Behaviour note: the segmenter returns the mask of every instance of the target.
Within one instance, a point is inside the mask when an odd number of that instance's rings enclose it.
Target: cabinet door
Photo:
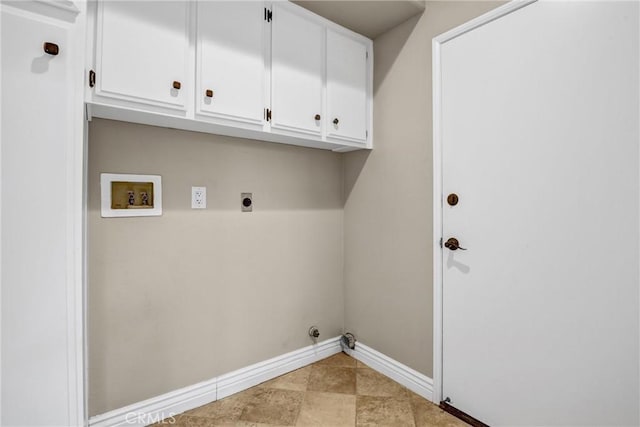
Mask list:
[[[188,31],[189,1],[146,1],[100,1],[98,8],[97,49],[96,65],[97,69],[97,95],[174,109],[185,110],[188,87],[189,36]]]
[[[1,16],[1,123],[1,209],[2,351],[2,425],[73,425],[68,408],[72,400],[68,391],[68,358],[77,356],[69,353],[69,314],[74,308],[69,306],[69,285],[75,283],[71,248],[80,243],[74,236],[75,227],[70,226],[75,211],[68,207],[77,199],[75,157],[69,153],[81,154],[81,140],[78,136],[81,109],[74,107],[77,75],[72,66],[79,53],[70,35],[68,23],[16,9],[4,2],[0,4]],[[49,55],[43,51],[45,41],[59,45],[59,55]]]
[[[367,136],[367,118],[368,114],[367,101],[368,74],[367,57],[367,45],[360,41],[329,29],[327,33],[327,136],[355,142],[366,142]]]
[[[198,59],[198,87],[196,98],[199,113],[226,119],[259,124],[263,123],[264,109],[267,105],[264,99],[265,74],[264,51],[264,3],[257,1],[207,1],[198,3],[197,27]]]
[[[310,18],[307,11],[298,6],[285,3],[274,3],[272,27],[272,129],[277,129],[321,136],[321,121],[314,118],[322,113],[323,72],[324,66],[324,27]]]

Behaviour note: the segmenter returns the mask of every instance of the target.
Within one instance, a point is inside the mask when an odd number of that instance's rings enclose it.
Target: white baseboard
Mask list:
[[[88,426],[95,427],[138,426],[142,427],[172,416],[242,391],[261,383],[320,360],[342,351],[339,336],[331,339],[234,371],[200,383],[186,387],[143,401],[90,418]]]
[[[326,341],[300,349],[232,372],[218,377],[218,400],[276,377],[300,368],[333,355],[341,352],[340,337],[336,337]]]
[[[393,359],[359,342],[356,342],[355,349],[343,348],[346,353],[377,371],[387,376],[428,400],[433,402],[433,380],[425,375]]]
[[[216,400],[216,378],[186,387],[102,414],[89,418],[89,426],[102,427],[129,426],[138,426],[142,427],[162,420],[183,412],[203,405]]]

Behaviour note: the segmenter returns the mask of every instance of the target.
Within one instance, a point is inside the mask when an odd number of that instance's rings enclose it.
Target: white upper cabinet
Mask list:
[[[187,92],[192,90],[189,69],[189,15],[190,1],[147,1],[102,1],[98,2],[96,53],[96,95],[136,103],[141,103],[171,109],[186,110],[188,98]]]
[[[368,49],[366,42],[349,37],[337,31],[328,28],[327,33],[327,121],[327,137],[360,143],[365,143],[367,139],[368,105]]]
[[[314,135],[320,139],[322,132],[324,65],[325,61],[324,49],[325,27],[306,10],[286,2],[273,3],[271,76],[272,112],[271,130],[284,131]]]
[[[260,125],[264,124],[264,110],[267,105],[265,89],[265,10],[263,2],[253,1],[202,1],[197,4],[197,86],[195,99],[198,114],[228,120]]]
[[[89,86],[86,91],[88,117],[98,117],[195,131],[342,151],[372,147],[372,41],[288,1],[232,0],[98,0],[89,2],[89,34],[95,38],[89,45]]]

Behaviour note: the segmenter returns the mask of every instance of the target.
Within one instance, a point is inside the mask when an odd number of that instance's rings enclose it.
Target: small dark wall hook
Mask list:
[[[57,44],[49,42],[45,42],[43,48],[44,48],[44,52],[50,55],[55,56],[59,54],[59,47]]]

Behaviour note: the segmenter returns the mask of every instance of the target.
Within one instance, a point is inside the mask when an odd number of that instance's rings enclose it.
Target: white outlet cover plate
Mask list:
[[[206,187],[192,187],[192,192],[191,205],[192,209],[206,209]]]

